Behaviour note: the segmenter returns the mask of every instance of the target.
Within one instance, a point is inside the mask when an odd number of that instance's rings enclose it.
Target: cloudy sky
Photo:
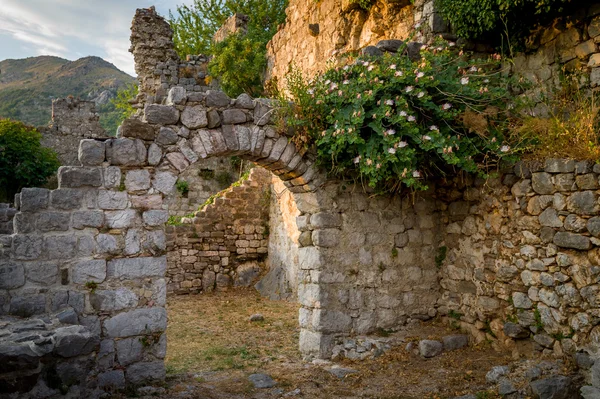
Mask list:
[[[53,55],[72,60],[92,55],[101,57],[117,66],[120,70],[135,76],[133,58],[128,51],[131,21],[137,8],[146,8],[154,4],[160,14],[167,17],[169,9],[174,10],[177,5],[193,3],[193,0],[0,0],[0,61],[11,58],[15,59],[43,55]]]

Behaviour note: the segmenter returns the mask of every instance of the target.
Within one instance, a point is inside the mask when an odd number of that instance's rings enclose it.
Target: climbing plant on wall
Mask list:
[[[304,83],[297,73],[290,76],[288,86],[294,105],[289,114],[290,123],[297,129],[296,142],[315,147],[320,165],[333,174],[358,176],[373,187],[385,190],[398,190],[402,186],[425,189],[427,178],[458,170],[484,175],[496,166],[498,160],[512,157],[513,151],[503,134],[511,119],[511,107],[516,105],[507,79],[502,77],[500,56],[484,59],[472,60],[440,38],[421,50],[422,58],[414,62],[401,53],[377,58],[360,59],[348,65],[331,69],[309,83]]]

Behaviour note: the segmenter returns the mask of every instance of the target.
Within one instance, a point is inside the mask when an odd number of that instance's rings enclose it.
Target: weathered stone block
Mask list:
[[[122,249],[122,245],[120,246],[115,236],[110,234],[99,234],[96,238],[97,247],[96,248],[96,254],[112,254],[117,255]]]
[[[167,262],[166,257],[148,257],[128,258],[114,259],[108,263],[108,277],[113,278],[119,278],[124,277],[128,279],[150,277],[161,277],[165,274]]]
[[[256,125],[260,126],[264,126],[272,122],[274,115],[274,111],[271,106],[271,102],[266,99],[257,99],[255,102],[256,105],[254,111],[254,120]]]
[[[104,323],[104,330],[109,337],[113,338],[117,338],[142,335],[147,334],[151,334],[165,331],[167,324],[167,317],[165,308],[154,307],[152,308],[137,309],[132,311],[120,313],[112,318],[107,319]]]
[[[135,385],[154,381],[161,381],[165,379],[166,373],[164,363],[160,360],[155,362],[146,362],[133,364],[127,368],[126,373],[127,381]]]
[[[437,356],[441,354],[443,350],[443,345],[441,342],[433,340],[421,340],[419,343],[419,352],[424,358],[429,358]]]
[[[320,212],[312,215],[310,219],[310,222],[313,227],[317,229],[330,228],[340,227],[342,223],[342,219],[339,213]]]
[[[206,92],[206,107],[218,107],[220,108],[229,106],[232,100],[224,93],[220,91],[210,90]]]
[[[127,208],[128,202],[128,197],[126,192],[101,190],[98,193],[98,208],[106,210],[119,210]]]
[[[144,111],[144,117],[146,122],[151,124],[164,125],[175,125],[179,120],[180,113],[174,106],[154,104],[146,104]]]
[[[455,335],[444,336],[442,339],[444,350],[449,351],[460,349],[469,345],[469,336],[462,334],[457,334]]]
[[[88,186],[93,187],[101,187],[103,182],[102,175],[102,171],[100,168],[84,167],[61,166],[58,171],[58,182],[59,188],[71,187],[75,188]]]
[[[555,191],[554,186],[552,182],[552,178],[550,174],[543,172],[539,173],[532,173],[532,187],[535,192],[539,194],[553,194]]]
[[[101,388],[109,388],[117,390],[125,387],[125,378],[123,370],[113,370],[98,374],[98,386]]]
[[[30,317],[34,315],[42,314],[46,312],[46,299],[45,295],[35,295],[31,296],[13,296],[10,301],[9,310],[9,314],[25,318]]]
[[[81,211],[72,213],[72,227],[75,229],[83,229],[87,227],[98,228],[102,227],[104,224],[104,213],[101,211]]]
[[[149,141],[154,141],[156,136],[155,128],[137,119],[129,118],[123,121],[120,128],[121,136],[125,138],[139,139]]]
[[[50,196],[50,201],[51,207],[56,209],[67,210],[77,209],[81,206],[83,198],[83,193],[81,190],[65,188],[63,189],[58,189],[51,191]]]
[[[107,268],[106,264],[106,260],[88,260],[84,261],[81,261],[75,264],[72,269],[72,273],[71,277],[73,283],[78,284],[84,284],[88,282],[101,283],[106,279],[106,272]]]
[[[150,210],[143,213],[143,222],[149,226],[160,226],[167,222],[169,215],[168,211],[162,210]]]
[[[137,337],[132,338],[128,338],[117,341],[116,345],[117,349],[117,357],[118,361],[121,366],[126,366],[131,364],[142,360],[143,352],[143,346],[141,340]]]
[[[552,227],[559,228],[563,226],[563,221],[560,219],[556,210],[552,208],[548,208],[542,212],[539,217],[539,221],[542,226]]]
[[[13,239],[12,247],[12,251],[14,259],[21,260],[33,260],[37,259],[41,256],[43,247],[43,237],[34,235],[16,235]]]
[[[20,208],[21,212],[35,212],[39,210],[45,209],[48,207],[50,191],[48,189],[38,188],[23,188],[20,194]]]
[[[90,303],[94,309],[101,311],[113,311],[136,307],[138,304],[138,296],[132,291],[126,288],[118,288],[115,290],[97,290],[90,294]]]
[[[57,263],[47,262],[34,262],[26,264],[26,270],[27,280],[42,285],[51,285],[57,282],[59,271]]]
[[[43,212],[37,215],[37,228],[40,232],[61,231],[67,231],[70,226],[70,213],[52,212]]]
[[[78,153],[78,158],[83,166],[97,166],[102,165],[105,159],[105,146],[104,142],[95,140],[88,139],[84,139],[80,141]]]
[[[567,208],[570,212],[575,213],[579,215],[594,215],[598,213],[598,207],[597,200],[596,196],[593,191],[585,191],[581,192],[576,192],[570,195],[567,200]]]
[[[125,180],[125,186],[128,191],[141,191],[149,189],[151,185],[150,175],[149,170],[143,169],[141,170],[132,170],[127,172]]]
[[[183,112],[181,118],[182,123],[188,128],[192,130],[202,128],[208,126],[208,120],[207,113],[205,108],[201,106],[194,106],[192,107],[186,107]]]
[[[589,238],[581,235],[567,232],[557,232],[554,237],[553,242],[557,246],[565,248],[569,248],[583,250],[587,250],[591,248],[591,243]]]
[[[223,116],[222,123],[225,125],[241,124],[246,122],[247,120],[246,114],[242,110],[236,109],[227,109],[222,112],[222,118]]]
[[[178,105],[183,104],[187,100],[187,96],[186,89],[182,87],[178,86],[175,86],[170,89],[168,94],[167,96],[166,105]]]
[[[169,194],[173,192],[175,184],[177,180],[177,176],[169,172],[157,172],[155,175],[152,183],[154,188],[164,194]]]
[[[136,139],[120,138],[107,141],[106,144],[106,156],[108,161],[113,165],[140,166],[145,164],[146,160],[147,151],[143,141]]]
[[[14,289],[19,288],[25,284],[25,273],[24,268],[22,263],[7,262],[5,263],[0,263],[0,289]]]
[[[154,166],[158,165],[160,162],[162,158],[162,151],[160,147],[154,143],[152,143],[149,148],[148,151],[148,164]]]
[[[46,236],[44,242],[44,252],[48,259],[68,259],[74,257],[77,251],[77,237],[70,235],[66,235],[62,236]]]
[[[312,233],[312,239],[313,243],[317,246],[324,247],[334,247],[338,245],[339,241],[340,231],[337,229],[324,229],[320,230],[314,230]],[[311,221],[312,223],[312,216]]]
[[[170,128],[165,127],[161,127],[158,135],[156,139],[156,143],[163,146],[166,146],[175,144],[179,140],[179,136],[178,135],[175,131]]]
[[[125,209],[127,210],[113,211],[107,211],[105,214],[105,219],[106,225],[110,228],[120,229],[124,228],[128,228],[134,226],[137,220],[137,212],[132,209]]]
[[[91,353],[99,348],[100,338],[83,326],[76,325],[76,326],[61,327],[55,330],[55,351],[59,356],[66,357],[72,357],[84,355]]]

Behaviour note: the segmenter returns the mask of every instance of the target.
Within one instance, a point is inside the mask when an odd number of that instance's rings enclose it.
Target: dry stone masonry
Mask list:
[[[192,223],[167,227],[168,262],[167,279],[167,293],[181,294],[210,292],[216,289],[226,289],[231,286],[250,286],[262,274],[267,253],[268,237],[268,210],[270,199],[269,185],[271,181],[271,173],[261,168],[253,168],[249,178],[240,185],[232,187],[216,198],[214,202],[195,214]]]

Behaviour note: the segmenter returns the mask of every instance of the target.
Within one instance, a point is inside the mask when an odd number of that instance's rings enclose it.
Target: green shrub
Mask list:
[[[244,92],[256,96],[262,95],[263,89],[262,78],[266,63],[266,45],[277,31],[279,25],[284,22],[288,0],[195,0],[192,6],[178,6],[175,13],[170,12],[170,23],[174,32],[174,41],[177,52],[183,59],[189,54],[204,54],[213,56],[209,68],[212,76],[218,79],[225,92],[231,96],[236,96]],[[235,13],[239,13],[249,16],[247,33],[232,35],[222,42],[214,44],[212,40],[214,35],[227,19]]]
[[[4,119],[0,119],[0,200],[12,202],[13,196],[24,187],[37,187],[45,184],[48,178],[56,172],[60,164],[54,150],[42,147],[40,143],[42,136],[35,128],[26,125],[21,122]]]
[[[449,21],[459,36],[468,39],[474,39],[484,37],[488,40],[495,39],[508,35],[508,39],[516,39],[524,36],[529,33],[528,29],[533,27],[531,21],[540,21],[544,18],[551,18],[559,15],[563,10],[563,5],[572,1],[570,0],[538,0],[534,1],[524,0],[437,0],[436,6],[445,19]]]
[[[183,180],[178,180],[176,183],[176,188],[180,195],[186,198],[189,192],[189,184],[187,181]]]
[[[288,111],[290,122],[297,131],[294,139],[296,143],[316,146],[318,164],[335,175],[362,178],[372,187],[387,191],[398,191],[402,186],[425,190],[427,178],[457,171],[464,171],[484,176],[496,167],[500,159],[514,159],[509,143],[505,142],[504,134],[512,116],[507,108],[515,106],[509,84],[516,83],[502,77],[499,56],[483,60],[471,60],[440,38],[431,45],[422,49],[423,58],[416,62],[401,54],[357,61],[350,65],[331,69],[307,85],[293,72],[288,79],[288,88],[294,105]]]

